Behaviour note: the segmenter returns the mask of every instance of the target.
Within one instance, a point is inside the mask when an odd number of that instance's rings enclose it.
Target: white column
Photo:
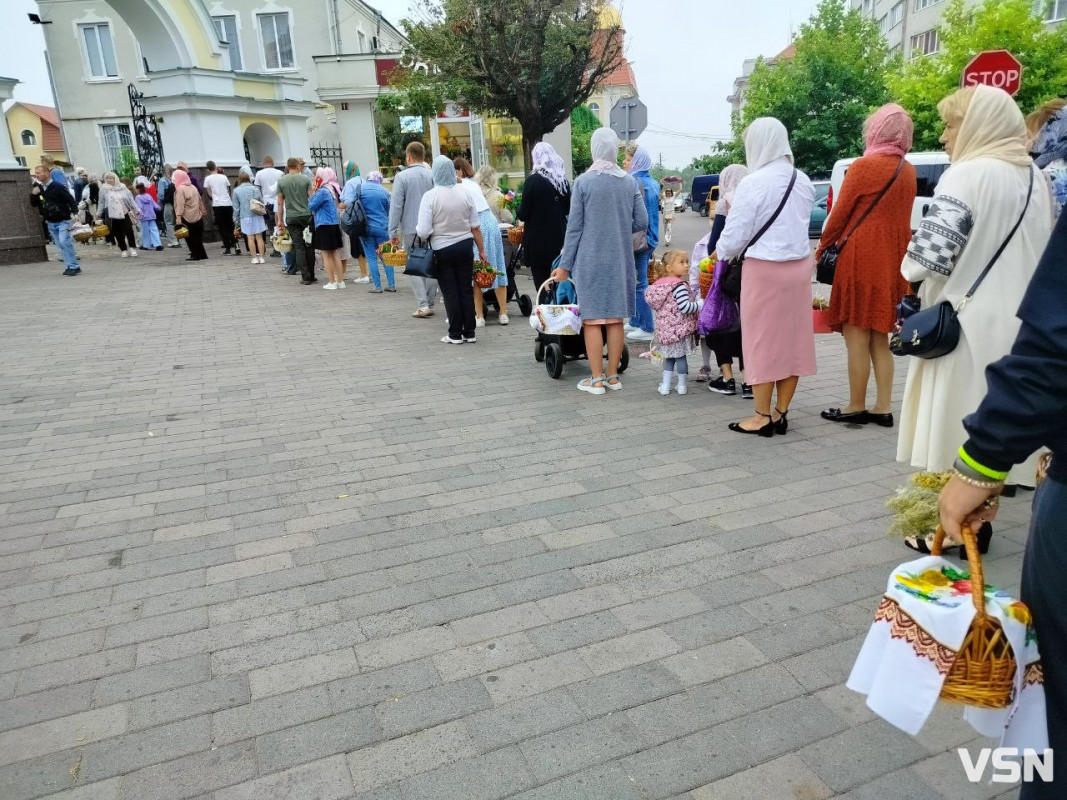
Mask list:
[[[8,129],[5,119],[4,131],[0,135],[0,169],[23,169],[15,159]],[[0,105],[7,100],[12,99],[15,85],[19,83],[18,79],[0,77]]]

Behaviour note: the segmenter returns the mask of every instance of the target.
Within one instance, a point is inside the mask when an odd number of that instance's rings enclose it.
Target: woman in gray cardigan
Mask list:
[[[592,165],[574,184],[565,240],[559,266],[552,274],[554,281],[573,279],[578,299],[591,375],[577,384],[579,390],[598,395],[623,388],[617,374],[624,345],[624,322],[634,315],[635,285],[635,264],[632,234],[647,229],[648,217],[640,185],[617,164],[618,141],[612,129],[602,128],[593,133],[591,143]],[[603,355],[606,338],[608,351],[608,375],[604,374]]]

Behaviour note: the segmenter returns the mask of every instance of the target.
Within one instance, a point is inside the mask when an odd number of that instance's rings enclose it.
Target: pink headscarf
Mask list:
[[[175,169],[172,173],[172,181],[177,188],[191,183],[188,173],[180,169]]]
[[[882,155],[905,156],[912,146],[913,138],[913,122],[907,111],[898,104],[892,103],[880,107],[867,121],[865,156]]]
[[[319,187],[324,185],[328,187],[335,198],[339,198],[341,193],[341,188],[338,182],[335,171],[329,167],[320,167],[317,171],[316,175]]]

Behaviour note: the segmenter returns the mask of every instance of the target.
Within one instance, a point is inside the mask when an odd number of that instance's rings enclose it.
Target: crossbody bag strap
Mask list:
[[[842,249],[850,238],[877,206],[887,193],[901,172],[906,159],[902,157],[893,175],[856,223],[851,228],[841,241],[837,243],[838,250]]]
[[[764,234],[768,231],[781,214],[789,198],[797,180],[798,171],[794,168],[790,181],[780,203],[773,214],[763,226],[747,244],[743,252],[746,252],[761,239]]]
[[[961,311],[980,285],[1016,234],[1024,219],[1032,198],[1034,182],[1034,167],[1030,166],[1028,194],[1023,210],[1018,219],[1006,238],[968,291],[955,308],[957,312]]]

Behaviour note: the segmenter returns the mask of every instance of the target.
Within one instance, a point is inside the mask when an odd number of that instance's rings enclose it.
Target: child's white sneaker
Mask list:
[[[661,383],[658,387],[657,391],[658,391],[660,395],[664,396],[668,396],[670,393],[670,388],[669,384],[665,384]]]
[[[687,386],[681,382],[676,389],[678,395],[687,395]]]

